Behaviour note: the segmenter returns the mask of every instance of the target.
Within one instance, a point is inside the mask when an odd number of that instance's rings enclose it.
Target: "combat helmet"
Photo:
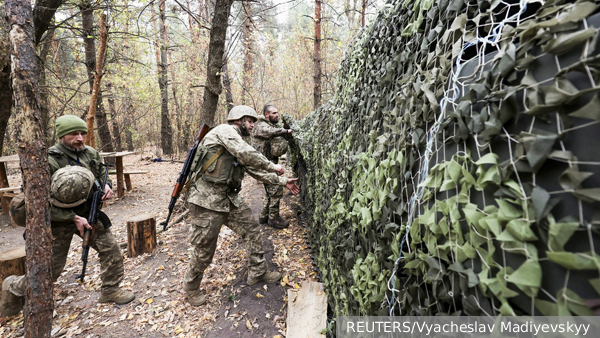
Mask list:
[[[232,108],[229,113],[228,116],[227,120],[228,122],[238,120],[245,116],[247,116],[252,117],[255,121],[259,118],[256,112],[252,107],[245,105],[239,105]]]
[[[88,168],[77,166],[67,166],[57,170],[52,177],[51,182],[51,202],[54,206],[62,208],[72,208],[81,205],[86,201],[95,181],[95,178],[92,172]]]

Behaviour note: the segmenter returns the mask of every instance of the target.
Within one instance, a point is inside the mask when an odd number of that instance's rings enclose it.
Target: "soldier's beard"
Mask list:
[[[239,127],[241,132],[242,136],[249,136],[251,135],[247,127],[242,123]]]
[[[275,117],[271,116],[268,118],[271,123],[276,124],[279,122],[279,116]]]
[[[79,152],[84,150],[85,149],[85,145],[83,144],[79,147],[74,147],[69,145],[64,142],[61,141],[62,145],[66,147],[68,149],[75,152]]]

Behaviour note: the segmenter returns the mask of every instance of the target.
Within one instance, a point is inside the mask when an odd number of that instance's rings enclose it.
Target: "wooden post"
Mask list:
[[[124,197],[125,193],[124,181],[123,168],[123,157],[121,156],[117,156],[116,159],[116,165],[117,187],[117,197],[120,198]]]
[[[128,191],[132,191],[132,186],[129,174],[124,174],[125,184],[127,192]]]
[[[135,257],[144,253],[150,253],[155,249],[157,244],[156,235],[156,221],[155,216],[145,214],[133,218],[127,221],[127,232],[128,236],[127,251],[129,257]]]
[[[25,262],[26,258],[25,246],[13,249],[0,253],[0,286],[4,279],[9,276],[14,275],[20,276],[25,274],[26,270]],[[0,288],[0,297],[2,292]]]

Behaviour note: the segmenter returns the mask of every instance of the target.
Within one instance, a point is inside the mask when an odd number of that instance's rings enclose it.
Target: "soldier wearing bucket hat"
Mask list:
[[[212,261],[221,227],[224,224],[241,236],[246,246],[248,261],[248,284],[252,285],[260,282],[273,283],[280,279],[281,275],[278,271],[268,271],[264,255],[261,230],[257,221],[252,215],[252,211],[239,194],[245,173],[261,181],[276,185],[285,186],[294,193],[300,192],[293,179],[279,177],[284,171],[282,166],[274,164],[244,141],[242,136],[249,136],[258,115],[252,107],[242,105],[232,108],[228,116],[228,124],[219,125],[208,132],[198,147],[192,167],[193,174],[189,197],[191,219],[190,240],[193,247],[188,268],[184,278],[184,289],[187,294],[189,303],[194,306],[202,305],[206,300],[200,289],[204,271]]]
[[[87,220],[89,209],[88,199],[95,180],[103,181],[102,159],[94,148],[85,146],[83,142],[87,133],[87,126],[83,120],[73,115],[65,115],[56,120],[56,134],[60,141],[49,149],[49,160],[51,179],[51,227],[53,237],[52,258],[53,281],[57,279],[63,271],[73,235],[82,236],[85,228],[92,229]],[[123,257],[120,247],[109,229],[111,221],[104,215],[99,221],[95,229],[93,249],[98,252],[101,268],[101,292],[98,302],[103,303],[113,302],[119,304],[127,304],[135,298],[134,293],[118,288],[124,276]],[[9,276],[2,282],[2,297],[0,301],[0,315],[9,316],[17,314],[23,307],[26,288],[25,276]],[[25,199],[15,197],[10,207],[11,219],[18,225],[25,226]],[[104,200],[113,197],[110,179],[105,187]]]

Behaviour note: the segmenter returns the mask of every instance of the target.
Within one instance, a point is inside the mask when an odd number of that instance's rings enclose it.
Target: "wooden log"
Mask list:
[[[327,318],[327,298],[324,289],[324,284],[315,282],[303,282],[302,287],[297,293],[292,290],[288,290],[288,297],[287,338],[324,337],[323,331],[327,326],[326,320]]]
[[[127,191],[132,191],[132,186],[129,173],[124,173],[124,176],[126,188]]]
[[[156,220],[154,215],[144,214],[133,218],[127,221],[127,230],[128,236],[127,251],[129,257],[135,257],[145,253],[150,253],[157,247],[156,230]]]
[[[14,275],[20,276],[25,274],[26,270],[25,262],[26,258],[25,246],[13,249],[0,253],[0,286],[5,278],[9,276]],[[0,288],[0,297],[2,292]]]

